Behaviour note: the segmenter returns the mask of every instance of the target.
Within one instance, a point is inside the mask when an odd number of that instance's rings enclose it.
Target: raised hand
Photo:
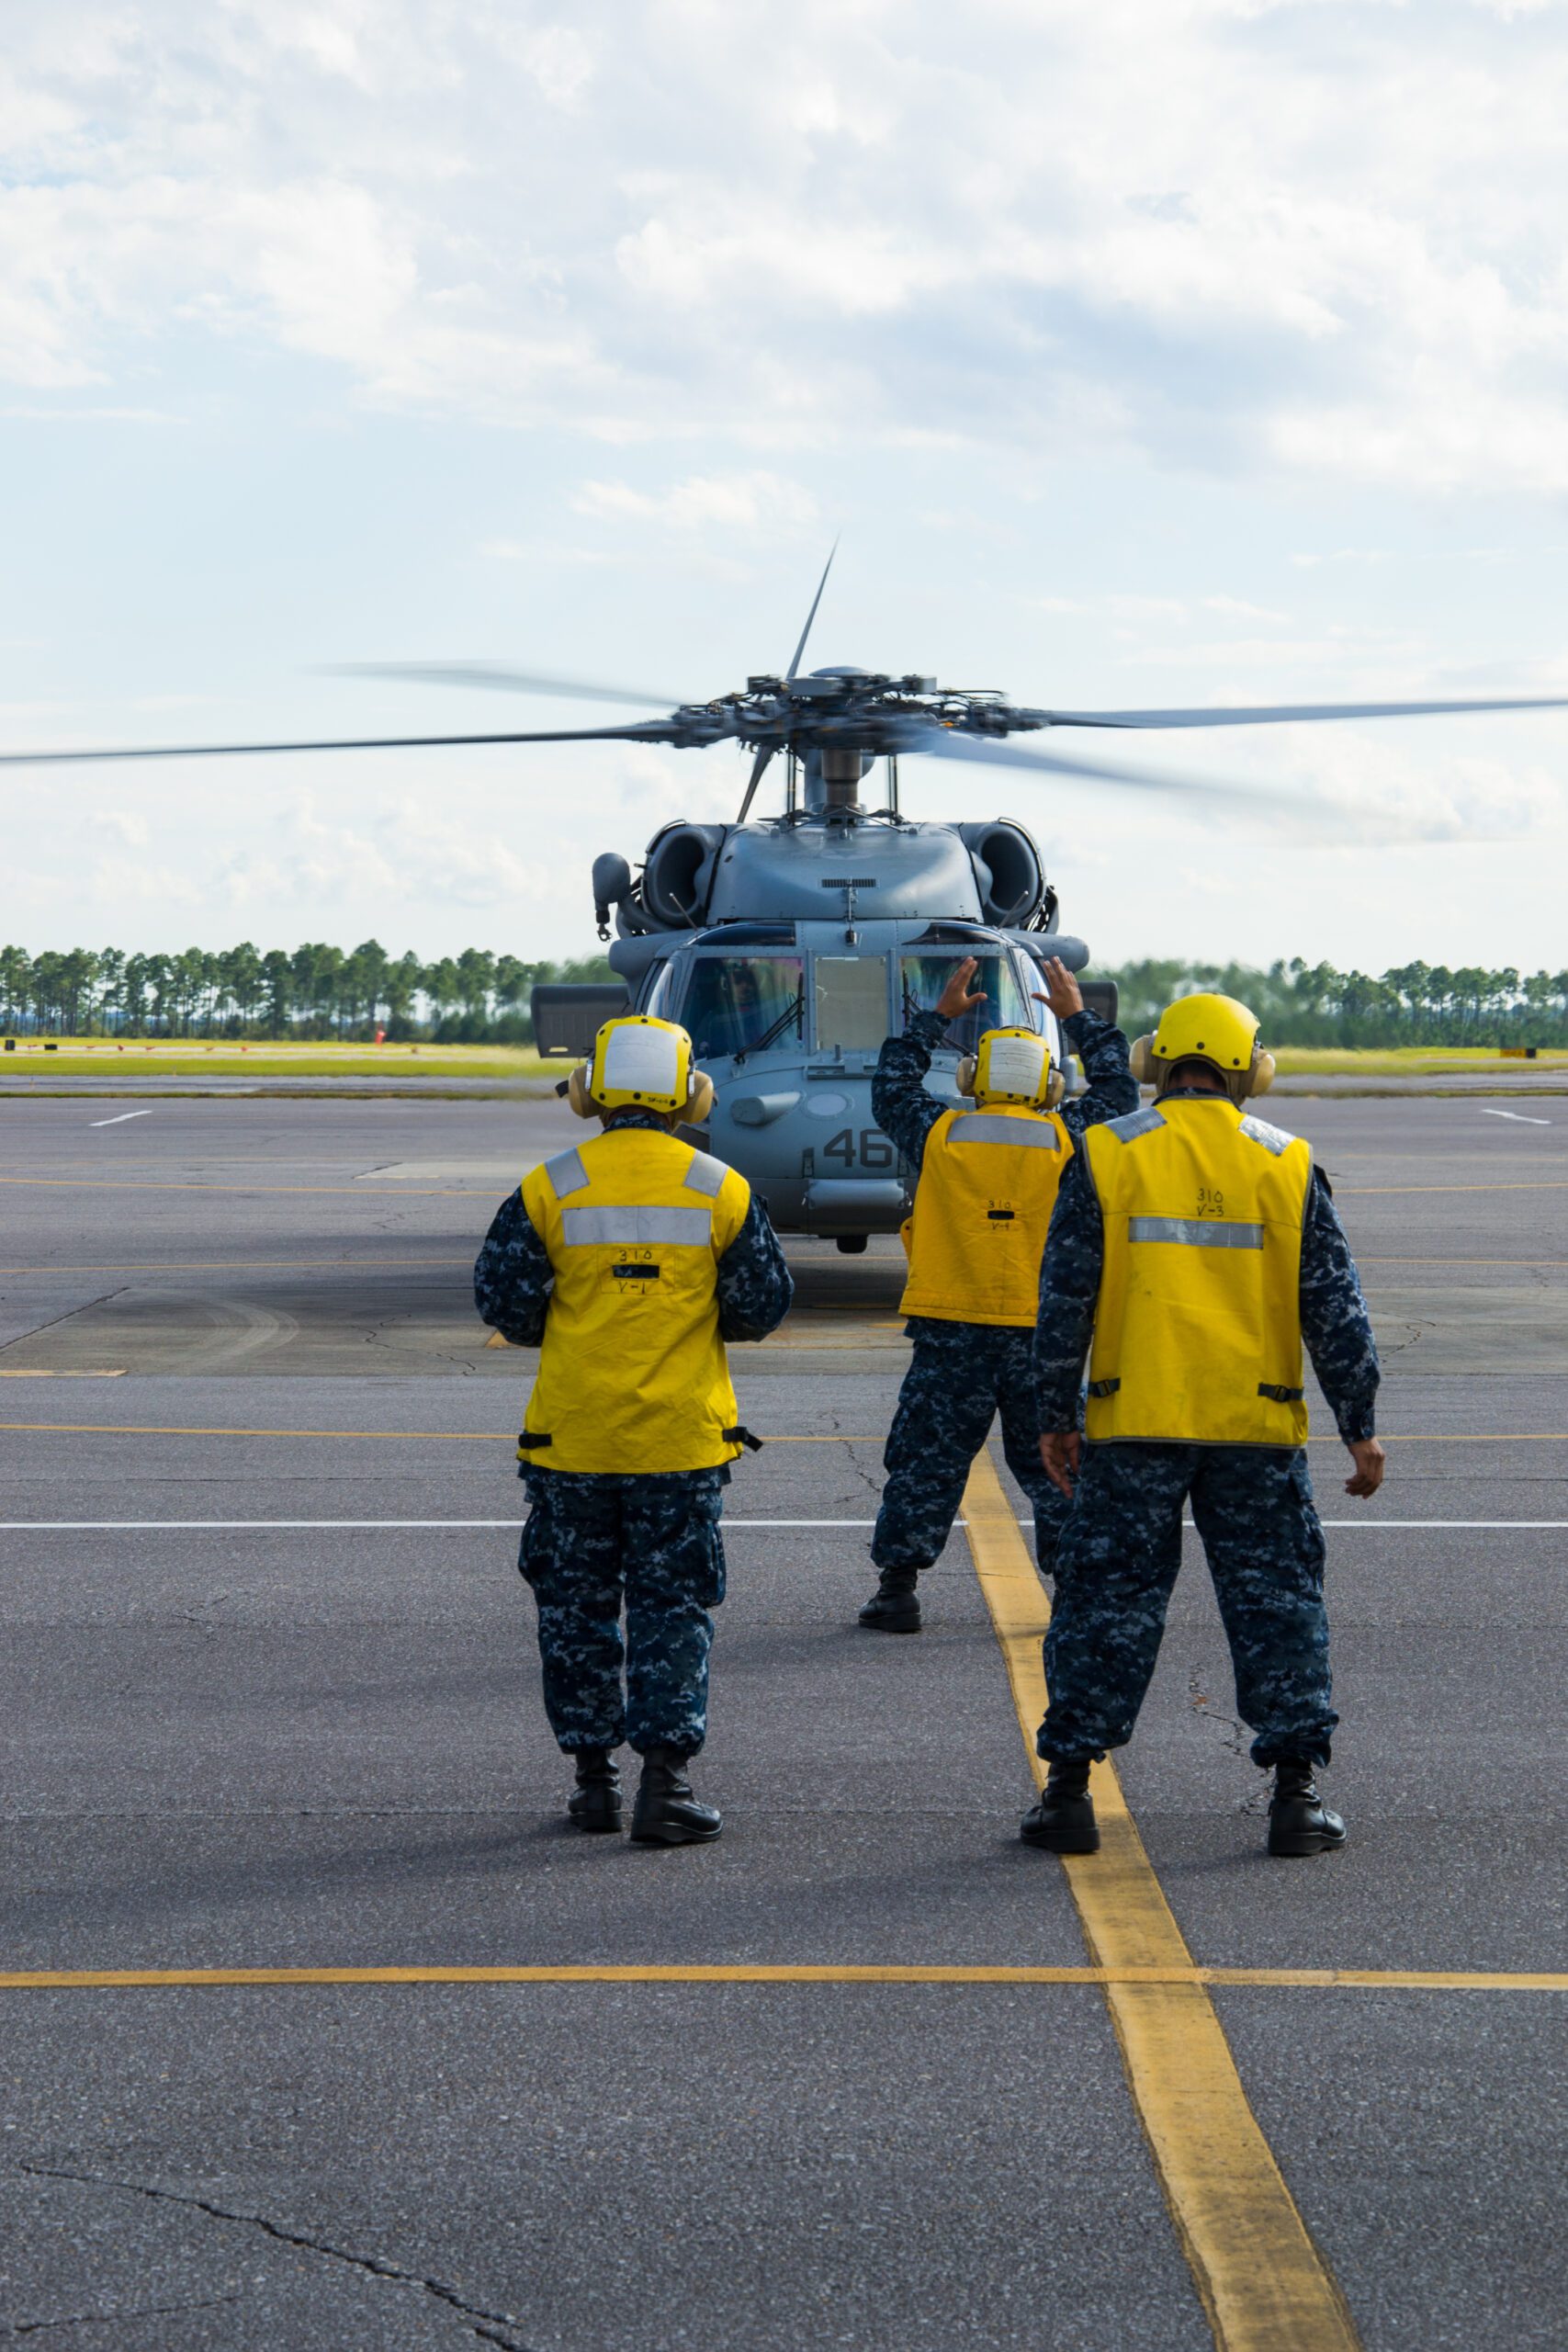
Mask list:
[[[977,971],[977,958],[968,957],[960,962],[950,976],[934,1007],[937,1013],[949,1022],[954,1021],[987,1001],[985,991],[970,991],[968,984]]]
[[[1076,977],[1058,957],[1051,957],[1043,967],[1048,985],[1047,992],[1032,991],[1033,1001],[1046,1004],[1060,1022],[1084,1010],[1082,993]]]

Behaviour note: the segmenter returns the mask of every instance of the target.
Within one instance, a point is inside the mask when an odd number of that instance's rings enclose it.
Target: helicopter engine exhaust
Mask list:
[[[1025,829],[1011,821],[1003,820],[982,824],[964,824],[957,829],[974,865],[985,922],[1001,927],[1025,925],[1042,904],[1046,884],[1038,850]]]
[[[642,899],[648,913],[659,927],[685,930],[705,920],[716,855],[722,848],[727,829],[721,825],[678,822],[664,829],[649,846],[642,881]]]

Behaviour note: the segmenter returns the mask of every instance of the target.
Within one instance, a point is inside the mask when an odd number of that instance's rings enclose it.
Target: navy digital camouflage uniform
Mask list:
[[[887,1476],[871,1548],[875,1566],[924,1569],[940,1555],[951,1532],[972,1464],[999,1412],[1005,1460],[1032,1505],[1039,1565],[1049,1573],[1068,1504],[1041,1466],[1032,1365],[1032,1331],[1028,1328],[910,1316],[905,1328],[914,1346],[883,1458]],[[873,1117],[918,1174],[930,1131],[951,1105],[930,1093],[922,1083],[948,1026],[941,1015],[926,1010],[912,1016],[907,1035],[885,1041],[873,1083]],[[1089,1090],[1061,1105],[1060,1116],[1076,1144],[1087,1127],[1134,1110],[1139,1099],[1122,1033],[1086,1009],[1061,1023],[1066,1043],[1082,1059]]]
[[[1180,1558],[1182,1504],[1190,1497],[1232,1654],[1238,1713],[1253,1731],[1252,1760],[1266,1768],[1287,1757],[1328,1763],[1334,1726],[1323,1577],[1325,1547],[1303,1449],[1118,1442],[1087,1445],[1058,1557],[1053,1614],[1044,1650],[1050,1704],[1036,1744],[1042,1757],[1067,1762],[1099,1755],[1129,1740],[1155,1665]],[[1304,1217],[1299,1292],[1303,1335],[1316,1374],[1346,1442],[1372,1437],[1380,1365],[1357,1271],[1323,1170],[1314,1168]],[[1098,1196],[1082,1160],[1074,1159],[1059,1190],[1043,1258],[1034,1363],[1043,1431],[1074,1427],[1103,1263],[1103,1227]]]
[[[522,1537],[518,1567],[536,1595],[546,1713],[563,1751],[663,1747],[689,1758],[705,1745],[712,1610],[725,1596],[725,1563],[719,1523],[728,1467],[621,1475],[559,1472],[529,1463],[519,1465],[531,1507]],[[479,1316],[515,1345],[536,1347],[543,1339],[554,1278],[545,1247],[515,1191],[497,1212],[475,1265],[475,1296]],[[784,1319],[794,1286],[764,1206],[754,1193],[745,1223],[716,1265],[719,1335],[727,1342],[762,1340]],[[656,1115],[633,1111],[615,1124],[664,1128]]]

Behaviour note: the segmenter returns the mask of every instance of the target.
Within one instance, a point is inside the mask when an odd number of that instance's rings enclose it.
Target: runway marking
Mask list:
[[[457,1442],[515,1442],[515,1430],[451,1431],[364,1430],[320,1430],[207,1425],[84,1424],[0,1420],[0,1431],[121,1435],[164,1434],[197,1437],[234,1437],[385,1441],[421,1440]],[[1568,1443],[1568,1432],[1443,1432],[1383,1434],[1383,1444],[1428,1443],[1454,1446],[1473,1444]],[[886,1430],[872,1432],[776,1433],[765,1437],[764,1445],[885,1444]],[[1341,1446],[1337,1435],[1323,1434],[1308,1438],[1308,1444]],[[26,1376],[65,1376],[32,1374]]]
[[[263,1532],[274,1530],[365,1532],[376,1531],[518,1530],[525,1522],[520,1519],[278,1519],[239,1520],[99,1521],[0,1521],[0,1532]],[[1439,1531],[1542,1532],[1568,1531],[1568,1520],[1321,1520],[1325,1529],[1359,1532]],[[874,1518],[766,1518],[725,1516],[721,1524],[727,1532],[786,1531],[863,1531],[875,1527]],[[1017,1522],[1021,1529],[1032,1525],[1032,1515],[1022,1515]],[[967,1521],[960,1516],[953,1528],[967,1532]],[[1194,1532],[1194,1521],[1183,1521],[1184,1532]]]
[[[425,1430],[333,1430],[193,1425],[90,1424],[45,1423],[0,1420],[0,1431],[118,1435],[165,1434],[197,1437],[237,1437],[388,1441],[423,1440],[457,1442],[502,1442],[515,1444],[516,1430],[438,1432]],[[884,1443],[886,1431],[871,1434],[844,1433],[769,1436],[765,1444]]]
[[[2,1990],[245,1988],[300,1986],[623,1984],[789,1984],[1123,1987],[1254,1987],[1269,1989],[1568,1993],[1568,1974],[1230,1967],[1123,1967],[875,1963],[622,1963],[61,1970],[0,1971]],[[1262,2340],[1232,2335],[1230,2344]]]
[[[0,1185],[58,1189],[102,1189],[140,1192],[162,1191],[196,1192],[234,1194],[329,1194],[367,1199],[355,1186],[321,1186],[247,1184],[217,1184],[190,1181],[141,1182],[135,1181],[0,1175]],[[399,1197],[467,1197],[488,1200],[494,1197],[492,1189],[445,1187],[426,1188],[400,1187]]]
[[[151,1109],[143,1109],[134,1111],[109,1118],[87,1123],[91,1128],[103,1128],[141,1117],[152,1114]]]
[[[1306,2230],[1246,2095],[1223,2029],[1131,1818],[1115,1771],[1106,1763],[1093,1767],[1092,1784],[1103,1842],[1098,1856],[1061,1859],[1092,1962],[1110,1973],[1104,1990],[1132,2090],[1177,2232],[1221,2352],[1283,2352],[1288,2346],[1320,2352],[1356,2352],[1359,2339],[1337,2285]],[[1040,1645],[1050,1607],[986,1448],[973,1464],[964,1499],[970,1548],[1003,1657],[1036,1785],[1043,1785],[1044,1767],[1032,1750],[1046,1696]],[[1167,1973],[1156,1980],[1129,1978],[1122,1972],[1152,1968]]]
[[[1549,1119],[1517,1114],[1508,1110],[1482,1106],[1481,1114],[1493,1116],[1519,1123],[1535,1125],[1540,1126],[1549,1126],[1553,1123]]]
[[[1339,1188],[1337,1197],[1404,1194],[1463,1193],[1568,1189],[1568,1180],[1546,1180],[1539,1182],[1438,1185],[1418,1185]]]
[[[125,1376],[124,1368],[95,1370],[41,1370],[28,1368],[0,1367],[0,1377],[33,1378],[104,1379]]]
[[[345,1258],[328,1261],[140,1261],[133,1263],[88,1263],[73,1261],[67,1265],[0,1267],[0,1276],[57,1275],[67,1276],[109,1272],[151,1276],[174,1272],[215,1272],[229,1273],[254,1271],[296,1270],[333,1272],[340,1268],[368,1268],[381,1272],[438,1270],[455,1267],[471,1268],[473,1258],[467,1254],[458,1258],[411,1261],[372,1258]]]

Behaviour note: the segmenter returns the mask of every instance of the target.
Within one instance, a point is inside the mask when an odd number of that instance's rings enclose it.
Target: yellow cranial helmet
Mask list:
[[[591,1061],[571,1071],[568,1090],[572,1109],[586,1119],[625,1108],[643,1108],[667,1117],[680,1114],[694,1124],[705,1117],[714,1099],[711,1080],[694,1064],[692,1038],[680,1024],[648,1015],[628,1015],[607,1021],[597,1032]]]
[[[959,1092],[973,1096],[977,1102],[1009,1103],[1035,1107],[1055,1107],[1065,1090],[1061,1072],[1054,1067],[1045,1038],[1028,1028],[998,1028],[982,1034],[975,1055],[962,1059],[955,1076]]]
[[[1200,992],[1177,1000],[1161,1017],[1156,1031],[1136,1040],[1130,1052],[1134,1077],[1155,1085],[1157,1096],[1168,1090],[1173,1071],[1182,1061],[1200,1060],[1214,1070],[1236,1103],[1268,1091],[1275,1073],[1274,1057],[1258,1047],[1258,1018],[1240,1001],[1224,994]]]

